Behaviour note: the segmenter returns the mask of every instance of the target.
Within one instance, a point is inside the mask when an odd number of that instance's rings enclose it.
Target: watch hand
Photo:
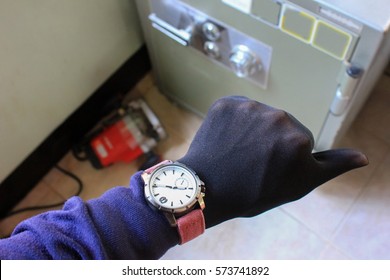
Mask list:
[[[188,189],[186,188],[188,187],[183,188],[175,187],[173,187],[173,189],[184,190]]]
[[[170,188],[172,189],[174,187],[167,185],[160,185],[154,184],[153,187],[155,188],[159,187]]]

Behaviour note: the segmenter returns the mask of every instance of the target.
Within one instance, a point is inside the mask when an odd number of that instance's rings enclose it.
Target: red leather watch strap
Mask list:
[[[195,209],[189,213],[177,219],[177,227],[179,235],[181,239],[179,244],[183,244],[191,240],[204,233],[205,229],[205,221],[203,213],[204,212],[200,209]]]

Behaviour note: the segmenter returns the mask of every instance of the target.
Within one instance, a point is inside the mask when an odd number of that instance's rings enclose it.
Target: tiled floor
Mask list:
[[[365,152],[371,161],[369,166],[358,170],[352,171],[325,184],[301,200],[279,207],[252,219],[237,219],[208,230],[203,236],[183,246],[178,246],[170,250],[163,258],[168,259],[390,259],[390,128],[390,78],[384,76],[377,85],[372,95],[339,146],[355,147]],[[184,154],[194,134],[201,123],[201,119],[186,111],[172,104],[158,92],[149,74],[134,90],[145,94],[145,98],[162,121],[170,136],[158,146],[158,151],[164,158],[175,159]],[[140,161],[129,164],[117,164],[99,171],[93,169],[88,162],[79,162],[69,153],[60,161],[59,165],[77,174],[86,185],[80,197],[87,199],[96,197],[114,185],[127,185],[130,175],[136,171]],[[66,199],[76,191],[75,183],[53,168],[16,208],[33,205],[48,204]],[[15,224],[38,212],[28,212],[0,221],[0,234],[4,236],[10,233]]]

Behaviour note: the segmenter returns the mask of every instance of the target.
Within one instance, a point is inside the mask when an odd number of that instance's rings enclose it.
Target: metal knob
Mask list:
[[[220,30],[219,30],[218,26],[213,23],[209,22],[207,22],[202,25],[202,30],[207,39],[211,41],[216,41],[220,38],[221,34]]]
[[[215,59],[221,58],[220,57],[221,55],[220,50],[218,46],[215,42],[207,41],[204,44],[204,50],[207,55]]]
[[[244,45],[238,45],[233,48],[230,54],[229,58],[231,67],[238,77],[248,77],[254,74],[262,69],[262,65],[260,60],[255,53],[252,52],[249,48]]]

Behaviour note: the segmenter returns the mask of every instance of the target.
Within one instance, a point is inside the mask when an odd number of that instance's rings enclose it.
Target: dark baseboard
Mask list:
[[[146,47],[143,46],[130,58],[106,81],[71,115],[54,131],[0,184],[0,218],[12,209],[71,148],[74,145],[106,115],[114,109],[115,104],[144,77],[151,68],[150,62]]]

